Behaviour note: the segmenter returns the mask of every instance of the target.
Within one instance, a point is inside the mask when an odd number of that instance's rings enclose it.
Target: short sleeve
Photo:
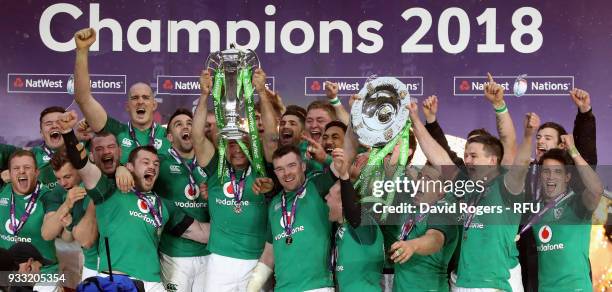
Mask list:
[[[168,211],[168,220],[163,228],[167,230],[169,229],[173,229],[180,224],[181,224],[187,215],[171,201],[160,197],[157,197],[161,199],[161,203],[165,206]]]
[[[4,144],[0,144],[0,170],[3,170],[8,169],[8,159],[12,153],[19,149],[18,148],[11,145]]]
[[[128,128],[127,125],[120,122],[108,116],[105,126],[104,125],[103,131],[111,133],[115,135],[115,136],[120,135],[118,134],[125,131],[129,129]]]
[[[216,175],[219,159],[218,151],[215,151],[215,153],[207,165],[203,168],[208,177],[213,176],[215,173]]]
[[[335,183],[336,179],[331,173],[332,172],[327,172],[323,173],[319,173],[314,175],[310,178],[318,192],[321,197],[324,197],[333,185]]]

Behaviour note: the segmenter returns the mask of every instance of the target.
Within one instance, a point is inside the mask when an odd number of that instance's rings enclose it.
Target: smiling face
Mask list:
[[[299,157],[294,152],[290,152],[280,157],[273,159],[274,171],[279,180],[281,185],[285,191],[296,191],[299,187],[305,180],[305,176],[306,166]]]
[[[92,139],[91,146],[91,154],[93,158],[95,164],[105,175],[109,176],[114,175],[116,169],[119,164],[121,153],[121,149],[117,144],[115,136],[111,134],[103,136],[97,136]]]
[[[57,112],[51,112],[43,116],[40,124],[41,132],[42,137],[46,145],[52,149],[59,149],[64,145],[64,141],[60,131],[60,129],[56,122],[63,113]]]
[[[539,160],[545,152],[551,149],[558,148],[563,148],[563,144],[560,141],[559,134],[557,130],[553,128],[547,128],[543,128],[537,132],[536,139],[536,159]]]
[[[183,153],[187,153],[192,151],[193,147],[191,136],[192,130],[192,118],[186,115],[182,114],[175,117],[171,120],[168,126],[169,131],[167,136],[168,140],[172,143],[172,147]]]
[[[144,150],[140,150],[136,155],[133,162],[129,162],[126,166],[131,173],[134,178],[136,188],[141,191],[146,192],[150,191],[153,187],[157,178],[159,173],[159,169],[160,161],[157,155],[149,151]]]
[[[231,165],[236,169],[244,169],[248,167],[249,163],[247,156],[245,155],[240,146],[236,141],[232,140],[228,142],[228,146],[226,151],[226,155]]]
[[[136,83],[130,87],[126,109],[130,116],[131,121],[134,125],[136,127],[144,129],[145,128],[150,127],[153,121],[153,114],[157,107],[157,102],[155,101],[151,87],[143,83]]]
[[[38,174],[38,169],[36,168],[36,164],[35,160],[32,156],[26,155],[20,155],[12,158],[9,162],[9,172],[13,190],[17,193],[23,195],[27,195],[33,192],[36,187]]]
[[[567,171],[565,165],[559,161],[555,159],[545,159],[542,163],[541,177],[542,187],[544,192],[544,196],[547,201],[555,198],[561,194],[566,192],[571,176]]]
[[[321,139],[326,125],[333,120],[330,115],[326,110],[319,108],[315,108],[308,111],[306,119],[306,133],[317,142],[321,143]]]
[[[71,163],[65,163],[60,169],[53,172],[59,184],[66,190],[68,190],[80,184],[81,180],[77,170],[73,167]]]
[[[465,149],[464,156],[464,160],[468,173],[471,178],[476,180],[481,179],[487,176],[492,170],[497,168],[498,157],[487,152],[484,148],[484,144],[476,142],[466,144]]]
[[[332,150],[336,148],[343,148],[344,142],[344,136],[345,134],[342,128],[334,126],[330,126],[325,132],[322,138],[322,144],[325,150],[329,154],[331,154]]]
[[[302,138],[303,126],[300,120],[297,116],[289,114],[285,114],[281,119],[279,125],[279,146],[292,145],[298,145]]]

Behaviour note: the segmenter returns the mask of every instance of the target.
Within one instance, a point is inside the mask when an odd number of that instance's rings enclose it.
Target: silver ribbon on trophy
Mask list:
[[[380,77],[372,80],[368,80],[365,85],[358,94],[360,98],[355,101],[351,109],[351,118],[353,130],[362,144],[374,147],[384,146],[400,133],[406,124],[409,117],[409,112],[406,107],[410,101],[410,96],[404,83],[397,79],[392,77]]]
[[[253,50],[248,50],[244,51],[236,49],[232,43],[229,49],[211,53],[206,61],[206,68],[213,69],[216,73],[215,78],[220,77],[224,79],[221,82],[222,89],[221,96],[212,96],[215,98],[221,98],[221,106],[225,123],[219,132],[222,137],[229,140],[240,140],[248,133],[240,127],[241,118],[239,113],[244,110],[245,102],[244,96],[253,92],[247,92],[243,83],[245,76],[241,75],[245,70],[252,74],[252,71],[260,66],[259,58]],[[249,78],[248,82],[251,82]]]

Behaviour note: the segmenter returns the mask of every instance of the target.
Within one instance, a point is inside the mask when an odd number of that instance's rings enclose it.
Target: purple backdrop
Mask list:
[[[63,92],[74,65],[74,51],[46,44],[43,40],[48,31],[55,42],[68,42],[76,30],[90,26],[90,20],[115,19],[122,31],[113,44],[111,29],[102,29],[98,36],[100,41],[99,50],[91,53],[90,70],[92,74],[113,75],[100,77],[107,86],[96,96],[113,116],[123,120],[128,119],[123,110],[125,86],[137,81],[145,81],[157,87],[158,76],[196,76],[210,50],[211,38],[208,32],[199,33],[199,52],[189,52],[188,35],[184,30],[177,35],[169,34],[169,21],[191,20],[196,23],[207,19],[219,26],[219,40],[215,41],[224,50],[226,42],[228,21],[250,20],[257,28],[261,37],[256,50],[268,75],[273,77],[273,86],[283,97],[286,103],[305,105],[318,97],[311,94],[317,87],[313,81],[333,80],[359,82],[355,79],[335,79],[334,76],[348,77],[377,75],[404,76],[416,83],[414,93],[420,99],[434,93],[441,99],[439,121],[448,134],[464,136],[473,128],[485,127],[494,132],[494,115],[490,106],[483,98],[462,87],[462,82],[472,80],[460,76],[485,76],[488,71],[498,76],[507,76],[511,86],[515,75],[529,74],[528,80],[569,82],[590,92],[598,126],[598,147],[600,164],[612,164],[612,154],[608,146],[612,141],[612,132],[608,128],[612,123],[612,97],[609,78],[612,61],[612,5],[606,1],[463,1],[341,1],[180,1],[105,1],[95,5],[82,0],[60,4],[42,1],[4,1],[0,19],[0,76],[6,76],[6,82],[0,82],[0,101],[3,117],[0,127],[0,141],[22,145],[27,141],[38,138],[38,114],[42,108],[51,105],[71,105],[72,97],[65,93],[47,93],[56,91]],[[507,96],[506,100],[520,133],[523,113],[534,110],[546,121],[558,121],[571,131],[576,109],[564,88],[540,92],[548,95]],[[542,17],[541,32],[543,39],[542,46],[532,53],[521,53],[510,43],[513,31],[512,16],[520,7],[534,7]],[[465,11],[469,35],[467,47],[454,54],[444,51],[439,40],[439,22],[444,11],[455,5]],[[422,24],[417,16],[405,22],[401,13],[413,7],[423,7],[430,14],[433,23],[419,43],[432,45],[433,53],[402,53],[401,46]],[[160,34],[153,34],[152,39],[159,39],[160,52],[137,52],[134,48],[135,39],[126,37],[131,23],[139,19],[160,20]],[[291,21],[305,21],[295,26],[303,28],[309,25],[313,28],[314,45],[303,53],[289,53],[281,41],[282,29]],[[320,52],[321,32],[320,21],[345,21],[352,32],[351,53],[342,52],[342,39],[339,30],[330,34],[329,53]],[[496,42],[504,45],[504,53],[480,53],[476,46],[485,42],[485,25],[478,25],[478,18],[488,8],[495,8]],[[190,107],[196,96],[159,94],[161,119],[165,119],[177,106]],[[449,36],[450,43],[456,44],[460,25],[457,17],[451,17],[448,33],[442,31],[441,36]],[[146,28],[137,32],[139,43],[148,43],[152,36]],[[305,39],[304,34],[296,29],[291,35],[292,43],[298,45]],[[240,44],[246,44],[250,34],[244,28],[236,34]],[[265,41],[274,34],[274,53],[265,53]],[[362,25],[381,38],[373,41],[358,28]],[[361,42],[375,53],[362,53],[357,48]],[[169,52],[169,44],[177,40],[176,52]],[[56,82],[47,84],[33,83],[37,78]],[[265,25],[275,26],[275,33],[269,35]],[[377,51],[372,45],[383,39],[382,48]],[[75,18],[65,11],[81,11],[81,15]],[[372,20],[382,24],[379,30],[373,29]],[[275,9],[273,14],[264,8],[271,3]],[[524,36],[521,41],[529,43],[532,37]],[[122,51],[114,51],[112,46],[120,46]],[[62,75],[24,75],[33,74],[66,74]],[[52,10],[59,12],[50,18]],[[166,79],[161,77],[160,88]],[[527,16],[523,23],[531,22]]]

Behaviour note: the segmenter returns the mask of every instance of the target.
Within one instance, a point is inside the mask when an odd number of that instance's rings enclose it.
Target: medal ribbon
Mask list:
[[[422,221],[426,216],[426,214],[421,214],[414,216],[416,215],[409,214],[407,219],[403,223],[400,235],[398,238],[400,240],[407,240],[408,237],[411,231],[414,227],[414,226]]]
[[[565,193],[561,194],[553,200],[552,200],[546,204],[544,208],[539,212],[530,217],[526,225],[524,225],[521,229],[519,233],[519,235],[521,235],[530,228],[534,225],[539,222],[546,212],[555,207],[564,199],[569,196],[573,195],[573,192],[568,192],[570,193]],[[541,203],[542,200],[538,200],[538,204]]]
[[[244,152],[255,169],[259,177],[265,177],[266,175],[263,159],[263,149],[257,126],[257,122],[255,116],[255,106],[253,98],[254,89],[252,85],[252,71],[250,68],[240,69],[238,77],[237,96],[241,96],[241,90],[245,90],[243,96],[245,104],[249,136],[251,144],[251,155],[247,154],[250,152],[243,144],[240,140],[239,143]]]
[[[149,130],[150,130],[149,137],[149,144],[147,145],[154,145],[155,143],[155,136],[157,124],[153,122]],[[130,138],[135,142],[138,147],[141,146],[141,145],[137,139],[135,133],[135,131],[131,123],[132,122],[128,122],[128,126]]]
[[[43,145],[42,143],[41,147],[46,154],[50,159],[53,154],[53,151],[43,142]]]
[[[488,191],[488,185],[483,192],[479,193],[477,197],[471,201],[468,207],[477,206],[480,201]],[[469,227],[475,216],[476,212],[472,212],[474,213],[468,213],[465,219],[464,224],[464,229],[466,232],[469,228]]]
[[[292,203],[290,216],[287,211],[286,193],[284,189],[281,196],[281,203],[282,217],[284,225],[285,232],[287,236],[291,236],[292,227],[295,222],[297,206],[297,201],[301,194],[306,188],[306,181],[296,190],[295,197]]]
[[[236,181],[236,177],[234,168],[230,165],[228,168],[228,170],[234,194],[235,205],[240,205],[242,200],[245,182],[246,180],[246,176],[250,169],[250,167],[244,170],[240,177],[239,181]]]
[[[189,185],[195,190],[196,184],[195,177],[194,179],[193,172],[194,170],[197,166],[197,159],[195,156],[191,163],[187,163],[186,161],[182,159],[178,153],[174,148],[171,148],[168,150],[170,154],[175,160],[178,163],[184,166],[187,170],[188,171]]]
[[[33,209],[40,191],[40,184],[37,185],[34,191],[31,195],[25,209],[25,213],[21,215],[18,225],[15,221],[16,214],[15,205],[15,196],[14,191],[11,191],[10,219],[10,228],[13,232],[13,235],[18,235],[19,232],[23,227],[31,214],[32,210]]]
[[[162,226],[163,222],[162,212],[163,208],[162,204],[160,200],[157,195],[158,194],[153,193],[154,197],[154,198],[153,202],[149,201],[149,199],[140,192],[135,189],[131,189],[137,196],[140,200],[144,201],[152,215],[154,220],[154,224],[155,228],[159,228]],[[159,209],[155,208],[155,202],[159,200]]]
[[[213,102],[213,106],[218,130],[219,129],[223,129],[225,125],[225,121],[224,112],[222,106],[222,91],[224,84],[225,74],[221,69],[217,69],[214,73],[213,87],[212,90]],[[217,151],[219,159],[218,161],[217,170],[218,175],[221,185],[223,184],[223,177],[221,174],[225,173],[225,150],[227,146],[227,141],[221,137],[218,140],[218,144]]]

